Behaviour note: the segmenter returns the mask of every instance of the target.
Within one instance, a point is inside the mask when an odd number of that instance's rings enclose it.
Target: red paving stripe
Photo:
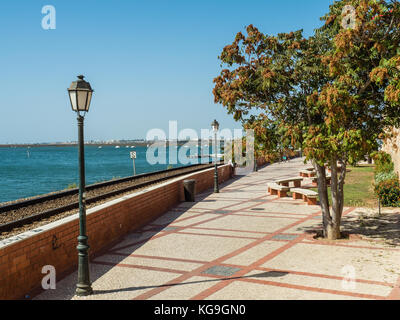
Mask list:
[[[198,222],[185,226],[174,226],[178,229],[174,230],[166,231],[162,233],[159,233],[149,238],[125,245],[125,246],[116,248],[111,250],[112,251],[120,250],[123,249],[140,244],[147,242],[149,240],[154,240],[158,238],[166,236],[191,227],[204,223],[210,222],[217,219],[221,218],[223,216],[227,216],[227,214],[223,215],[217,215],[214,217]],[[196,217],[201,216],[207,214],[211,214],[209,213],[203,213],[205,214],[200,214]],[[173,226],[173,223],[166,225],[169,226]],[[221,209],[216,209],[219,210]]]
[[[196,203],[202,202],[204,201],[207,203],[214,203],[218,201],[227,202],[231,201],[235,201],[237,199],[233,199],[228,197],[221,197],[220,194],[214,194],[210,195],[205,198],[201,198],[197,196],[196,197]]]
[[[169,273],[184,274],[188,272],[186,271],[173,269],[156,267],[137,265],[130,264],[122,263],[124,264],[119,263],[115,263],[102,261],[93,261],[92,264],[102,265],[116,267],[129,268],[136,269],[140,269],[152,271],[168,272]]]
[[[292,199],[294,198],[288,197],[283,197],[285,198],[280,198],[277,202],[285,204],[297,205],[301,205],[301,203],[297,203],[294,201],[297,201]],[[307,206],[307,202],[303,201],[303,203],[306,207]],[[315,207],[320,206],[318,205],[312,205]],[[299,201],[301,201],[301,199],[296,200]]]
[[[204,203],[215,204],[213,203],[222,202],[228,202],[237,201],[241,199],[228,199],[230,198],[224,199],[217,198],[213,198],[211,199],[203,199],[205,200],[196,199],[196,202],[193,202],[193,204],[203,203],[203,201],[205,201]],[[178,208],[182,208],[180,209],[187,208],[191,208],[191,206],[186,207],[184,206],[178,205]],[[206,210],[210,208],[203,208],[197,207],[192,209],[194,209],[195,210],[197,209]],[[208,200],[217,200],[215,201],[206,201]],[[245,200],[247,199],[243,199],[241,200]]]
[[[301,217],[297,217],[277,216],[260,215],[256,214],[258,213],[254,211],[253,210],[254,214],[242,214],[234,213],[230,215],[232,216],[236,216],[251,217],[268,218],[285,219],[292,219],[297,220],[303,218]]]
[[[223,210],[223,208],[227,207],[225,205],[224,207],[218,208],[196,208],[202,210],[203,210],[205,211],[200,213],[204,214],[208,212],[206,211],[210,212],[208,211]],[[240,204],[239,202],[234,205],[236,205]]]
[[[280,215],[284,216],[289,215],[293,216],[294,218],[296,217],[301,218],[308,217],[312,215],[313,217],[315,214],[315,212],[314,212],[307,214],[298,214],[294,213],[276,212],[272,212],[265,210],[266,211],[261,211],[258,213],[264,213],[269,214]],[[257,211],[244,211],[250,213],[254,213]],[[290,205],[298,205],[294,203],[293,203]],[[301,204],[300,204],[301,206],[303,205]],[[306,206],[305,204],[304,206]]]
[[[255,240],[260,238],[252,237],[240,236],[230,235],[226,235],[207,233],[202,233],[190,232],[190,230],[186,230],[188,231],[180,231],[176,233],[179,234],[195,235],[200,236],[209,236],[226,238],[237,239],[246,239]]]
[[[241,277],[258,267],[267,261],[274,258],[281,253],[292,247],[301,241],[303,237],[298,237],[300,238],[296,239],[277,249],[266,256],[260,259],[248,266],[242,267],[240,271],[235,274],[235,278],[229,279],[223,282],[218,283],[191,298],[190,300],[203,300],[211,295],[224,288],[237,279],[237,277]],[[243,252],[248,249],[241,251]],[[237,254],[233,255],[236,256]],[[223,259],[226,260],[228,259]]]
[[[399,277],[395,285],[395,286],[387,298],[389,300],[400,300],[400,277]]]
[[[345,247],[361,249],[381,250],[392,251],[400,251],[400,249],[396,248],[387,248],[381,247],[383,248],[378,247],[366,246],[355,245],[347,244],[334,243],[333,241],[328,241],[326,242],[320,241],[314,240],[316,241],[303,241],[302,244],[319,245],[330,246]]]
[[[169,225],[161,226],[163,225],[152,225],[151,228],[148,228],[141,230],[130,233],[131,234],[141,234],[145,232],[162,232],[161,228],[165,228]]]
[[[235,206],[240,205],[251,202],[255,202],[252,200],[256,199],[257,200],[265,197],[265,195],[262,196],[258,197],[257,197],[250,200],[249,199],[245,200],[237,201],[234,203],[230,204],[227,206],[225,206],[217,208],[195,208],[198,209],[205,210],[205,212],[201,212],[200,214],[208,214],[221,210],[225,210]],[[247,207],[239,209],[233,209],[231,213],[237,212],[255,207],[260,205],[261,204],[257,202]],[[262,204],[272,202],[278,200],[274,198],[275,199],[266,199],[264,203]],[[199,203],[201,202],[196,202]]]
[[[271,272],[279,272],[292,274],[297,275],[313,277],[319,278],[323,278],[337,280],[343,280],[343,277],[324,274],[319,274],[306,272],[287,270],[275,269],[259,267],[255,269],[253,270],[255,270]],[[395,284],[386,282],[370,280],[358,279],[354,279],[355,282],[369,284],[374,285],[378,285],[392,287]],[[237,267],[239,266],[232,265],[228,265],[233,267]]]
[[[164,214],[173,213],[183,213],[181,214],[188,213],[204,213],[204,211],[199,211],[195,209],[189,208],[188,210],[186,207],[186,210],[180,209],[171,209],[167,212]]]
[[[264,181],[253,183],[248,183],[240,185],[240,187],[244,186],[245,187],[255,187],[264,186],[264,183],[266,188],[267,186],[267,182],[265,182],[265,179]]]
[[[177,227],[178,229],[174,230],[166,231],[162,233],[159,233],[146,240],[143,240],[136,242],[128,244],[122,247],[118,247],[114,249],[110,250],[111,251],[115,251],[131,247],[140,244],[144,243],[149,240],[154,240],[158,238],[166,236],[183,230],[189,228],[205,223],[209,222],[228,216],[233,213],[241,211],[243,209],[238,209],[226,214],[219,214],[212,218],[207,219],[190,225],[185,226]],[[254,204],[248,207],[249,209],[258,205],[258,203],[252,203]],[[217,210],[223,210],[228,208],[229,206],[216,209]],[[242,203],[252,202],[249,200],[247,201],[243,201]],[[274,201],[276,199],[271,199],[270,202]],[[257,199],[264,197],[263,195],[262,197],[254,198]],[[173,226],[172,222],[169,226]],[[208,213],[203,213],[205,214],[200,214],[203,215]]]
[[[211,230],[209,231],[224,231],[239,232],[252,233],[257,234],[261,234],[265,235],[270,234],[269,232],[265,232],[253,231],[245,230],[229,229],[215,228],[197,227],[192,227],[189,229]]]
[[[180,210],[174,211],[170,210],[170,211],[164,214],[167,215],[165,214],[177,213],[181,213],[181,215],[189,213],[190,214],[202,214],[208,211],[209,211],[209,209],[201,211],[193,210],[194,209],[190,209],[185,211]]]
[[[297,238],[289,242],[285,245],[272,252],[266,256],[260,259],[248,266],[244,268],[236,274],[241,275],[241,276],[249,272],[267,262],[288,249],[301,242],[306,236],[306,234],[302,234]],[[204,299],[227,286],[234,280],[229,280],[224,282],[217,284],[205,290],[201,293],[197,295],[192,298],[194,300],[200,300]],[[312,219],[308,217],[297,222],[283,228],[270,235],[263,238],[263,241],[268,240],[281,233],[285,231],[310,219]],[[349,209],[345,212],[349,212],[355,209]],[[246,248],[243,252],[247,250]]]
[[[194,260],[188,259],[174,258],[157,256],[153,256],[134,254],[127,254],[119,252],[112,252],[114,253],[109,253],[106,255],[114,255],[126,257],[133,257],[157,260],[172,261],[179,262],[194,263],[201,264],[205,264],[209,262],[207,261]]]
[[[184,226],[179,229],[173,231],[176,232],[180,231],[183,229],[190,228],[201,224],[206,223],[229,216],[236,213],[244,209],[242,208],[240,209],[232,210],[231,212],[224,214],[217,214],[216,217],[211,218],[206,220],[200,221],[190,225]],[[226,210],[232,205],[228,206],[217,209],[209,210],[213,212],[222,210]],[[259,204],[255,203],[247,207],[247,209],[255,207]],[[240,203],[246,203],[252,201],[243,201]],[[274,201],[276,199],[271,199],[270,202]],[[210,212],[206,213],[203,214],[210,214]],[[171,226],[174,224],[172,223],[169,225]],[[254,198],[257,199],[259,198]]]
[[[299,219],[308,217],[312,217],[316,216],[316,213],[302,214],[275,212],[263,211],[263,213],[269,214],[284,215],[284,216],[281,217],[277,216],[257,215],[258,212],[252,211],[248,211],[241,209],[237,209],[229,213],[229,215],[242,216],[260,217],[273,218],[278,218]],[[213,212],[211,211],[207,211],[209,212],[203,212],[198,215],[181,219],[175,220],[169,224],[164,225],[165,227],[169,226],[173,226],[174,223],[179,222],[196,217],[200,216],[203,214],[209,214]],[[234,213],[238,211],[252,213],[252,215],[249,215]],[[278,199],[269,199],[264,202],[265,203],[277,200]],[[286,217],[285,215],[290,215],[294,217]],[[230,230],[233,231],[244,231],[242,230]],[[293,205],[296,203],[289,203],[288,201],[289,204]],[[216,209],[215,211],[222,210],[220,209]],[[259,203],[257,204],[261,205],[264,203]],[[302,206],[302,203],[298,204]],[[344,213],[343,215],[344,215],[348,213]],[[220,229],[221,230],[226,230],[224,229]],[[248,232],[252,232],[250,231],[245,231]],[[322,216],[321,214],[321,218],[322,220]],[[214,229],[214,230],[218,230],[218,229]]]
[[[268,235],[232,252],[214,260],[205,265],[194,270],[188,273],[170,281],[165,284],[168,285],[172,285],[183,282],[193,276],[201,275],[201,273],[211,267],[221,263],[224,261],[236,256],[268,240],[290,228],[299,224],[300,224],[309,219],[310,218],[304,218],[299,221],[288,226],[284,227],[269,235]],[[167,289],[167,286],[162,288],[156,288],[136,297],[135,300],[144,300],[149,298]],[[299,239],[301,242],[302,238]],[[215,292],[210,292],[211,294]],[[211,287],[214,288],[215,286]],[[205,290],[207,292],[209,291]]]
[[[294,288],[304,290],[334,293],[341,295],[350,295],[362,298],[379,299],[383,299],[386,297],[377,296],[375,295],[355,294],[343,291],[338,291],[315,288],[303,286],[294,286]],[[170,286],[175,284],[179,281],[180,282],[185,281],[187,278],[197,274],[197,275],[211,266],[230,258],[231,257],[224,256],[197,269],[183,275],[174,280],[172,280]],[[272,259],[295,244],[300,242],[304,239],[304,235],[298,238],[279,249],[275,252],[255,262],[262,265],[267,260]],[[157,288],[146,294],[140,296],[134,299],[145,299],[154,295],[164,290],[164,289]],[[282,229],[287,229],[304,222],[312,217],[317,216],[317,214],[313,214],[309,216],[301,219],[295,223]],[[247,246],[229,254],[228,256],[235,256],[249,249]],[[279,230],[273,234],[264,237],[262,242],[266,240],[266,238],[271,237],[275,234],[279,234],[281,230]],[[211,288],[216,289],[211,294],[226,286],[224,284],[221,288],[217,285]],[[206,290],[200,294],[204,298],[209,295],[205,291],[209,292],[211,290]],[[350,207],[344,214],[345,215],[355,209]],[[189,226],[175,230],[174,232],[178,232],[183,229],[191,227]],[[250,265],[245,271],[254,270]],[[282,286],[281,283],[269,282],[272,284]],[[242,201],[241,203],[251,202],[255,199],[250,199],[252,200]],[[207,222],[203,221],[198,223],[193,224],[193,226]],[[258,238],[258,240],[254,242],[254,246],[260,243]],[[257,203],[250,207],[260,206],[260,203]],[[265,284],[265,282],[260,280],[253,280],[256,282],[260,281]],[[365,282],[369,280],[359,280],[361,282]],[[227,216],[231,214],[221,215],[222,216]],[[265,201],[267,202],[271,202],[275,200]],[[221,208],[215,210],[223,210]],[[241,211],[244,209],[240,209],[237,211]],[[324,277],[330,277],[325,275]],[[240,281],[246,281],[241,279]],[[159,292],[153,292],[158,290]]]
[[[189,220],[195,218],[200,217],[206,214],[209,214],[209,212],[203,212],[192,216],[174,220],[168,224],[167,225],[168,227],[171,223],[175,223]]]
[[[333,294],[337,295],[354,297],[359,298],[371,299],[378,300],[383,300],[386,298],[383,296],[366,294],[344,291],[335,290],[320,288],[298,285],[282,283],[278,282],[264,280],[252,279],[237,279],[237,281],[257,283],[259,284],[268,285],[287,288],[308,291],[316,292]]]
[[[257,240],[261,238],[257,237],[240,236],[232,235],[227,235],[211,233],[200,233],[192,232],[189,230],[185,230],[187,231],[178,231],[177,234],[197,235],[198,236],[208,236],[219,237],[237,239],[244,239]],[[280,242],[287,242],[291,240],[277,239],[270,239],[267,241]],[[280,234],[283,235],[292,235],[299,236],[299,234]],[[245,232],[247,231],[243,231],[241,232]]]
[[[207,211],[201,212],[186,212],[182,214],[190,213],[194,214],[193,215],[189,217],[181,218],[178,217],[175,221],[174,219],[173,222],[179,222],[184,221],[201,216],[206,214],[210,214],[212,210],[208,209]],[[220,210],[218,209],[217,209],[215,210]]]
[[[386,297],[378,295],[365,294],[354,292],[338,290],[306,286],[268,280],[253,279],[249,276],[240,276],[234,275],[228,278],[223,276],[215,275],[208,275],[204,275],[204,276],[216,279],[220,279],[222,281],[231,281],[230,283],[237,281],[251,283],[255,283],[264,285],[268,285],[276,287],[282,287],[286,288],[299,290],[333,294],[353,297],[369,299],[378,300],[385,300]],[[190,300],[202,300],[199,294],[198,297],[196,296],[191,298]],[[254,270],[259,270],[258,268]],[[220,282],[220,284],[224,282]]]
[[[216,200],[225,199],[227,201],[235,201],[242,200],[246,200],[249,198],[243,198],[235,196],[233,197],[225,197],[211,198],[211,200]],[[267,198],[266,200],[268,200]],[[253,201],[252,199],[251,201]],[[260,203],[262,203],[261,201]]]
[[[295,245],[299,243],[304,239],[305,235],[303,234],[304,235],[299,235],[299,237],[295,239],[290,241],[285,245],[275,250],[264,257],[251,264],[251,265],[245,268],[245,269],[249,271],[265,263],[270,260],[271,260],[277,256]]]
[[[275,272],[286,273],[290,274],[319,278],[323,278],[335,280],[342,280],[345,278],[343,277],[331,275],[314,273],[297,271],[291,270],[277,269],[261,267],[257,267],[251,270],[254,271]],[[354,279],[355,282],[374,285],[378,285],[390,287],[394,287],[393,283],[378,281],[362,279]],[[242,269],[244,265],[238,265],[230,263],[222,263],[218,265],[229,267]]]

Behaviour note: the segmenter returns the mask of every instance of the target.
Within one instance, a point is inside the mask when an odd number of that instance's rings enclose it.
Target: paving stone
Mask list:
[[[204,271],[203,274],[207,274],[221,276],[231,276],[235,274],[237,272],[242,270],[240,268],[236,268],[224,266],[214,266]]]
[[[180,228],[176,227],[166,227],[161,230],[163,231],[174,231]]]
[[[278,240],[288,240],[290,241],[295,239],[299,236],[295,235],[288,235],[280,234],[275,236],[271,239]]]
[[[400,258],[399,247],[389,248],[379,248],[375,241],[343,241],[336,243],[312,241],[309,233],[321,228],[320,206],[307,206],[303,201],[290,198],[280,199],[267,193],[266,183],[285,177],[296,176],[305,166],[301,158],[286,163],[275,164],[243,177],[230,180],[228,184],[220,186],[221,194],[214,194],[211,189],[197,196],[197,203],[180,204],[163,215],[141,230],[129,234],[107,253],[96,258],[97,264],[91,264],[91,279],[96,295],[83,298],[74,297],[77,276],[77,272],[57,283],[57,290],[43,293],[38,299],[90,299],[149,299],[182,300],[194,298],[199,295],[205,299],[239,300],[276,299],[280,300],[291,299],[305,300],[310,299],[361,299],[365,297],[372,299],[392,297],[399,300],[399,295],[392,296],[393,287],[399,280],[398,262]],[[342,282],[347,270],[354,270],[357,281],[356,289],[345,289]],[[223,288],[217,286],[227,277],[234,281]],[[238,279],[234,276],[245,270],[245,274]],[[169,281],[177,285],[164,286]],[[292,241],[305,236],[303,241]]]
[[[224,210],[218,210],[214,211],[214,213],[219,214],[227,214],[231,212],[232,211]]]

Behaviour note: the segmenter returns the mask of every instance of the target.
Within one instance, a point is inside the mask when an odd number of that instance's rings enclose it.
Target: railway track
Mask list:
[[[67,212],[78,209],[79,205],[78,199],[79,189],[75,188],[70,190],[58,192],[0,206],[0,234],[10,232],[17,228],[20,228],[26,225]],[[86,186],[86,205],[100,204],[110,198],[140,189],[161,183],[167,180],[213,167],[215,165],[210,163],[206,164],[194,165],[162,171],[155,172],[98,183],[92,185]]]

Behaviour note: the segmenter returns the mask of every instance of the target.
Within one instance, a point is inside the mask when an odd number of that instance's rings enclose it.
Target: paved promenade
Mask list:
[[[299,170],[307,167],[298,159],[282,164],[276,164],[222,184],[220,194],[206,193],[197,196],[197,203],[183,203],[141,230],[130,234],[106,253],[91,261],[91,279],[93,283],[94,294],[89,297],[74,297],[77,272],[57,282],[57,290],[49,290],[39,295],[35,299],[167,299],[190,300],[211,299],[215,300],[324,299],[400,299],[400,244],[397,242],[399,226],[396,214],[388,218],[387,232],[378,237],[370,221],[366,210],[345,207],[344,227],[351,233],[350,239],[333,242],[314,239],[315,231],[321,227],[321,214],[319,206],[307,206],[303,201],[267,195],[267,182],[280,178],[299,176]],[[360,220],[367,224],[367,228],[360,228]],[[396,232],[397,236],[390,237],[390,231]],[[397,229],[393,229],[393,223],[397,224]]]

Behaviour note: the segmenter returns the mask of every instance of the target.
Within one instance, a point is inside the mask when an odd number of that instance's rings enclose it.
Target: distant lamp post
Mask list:
[[[217,135],[219,128],[219,123],[215,119],[211,125],[214,133],[215,145],[215,163],[214,182],[214,193],[219,193],[218,178],[217,155],[218,157],[217,152],[218,148],[217,147]]]
[[[78,80],[73,82],[68,90],[71,106],[73,111],[77,112],[78,128],[78,140],[79,162],[79,232],[77,249],[78,251],[78,281],[76,291],[76,295],[81,296],[86,296],[92,294],[93,292],[91,285],[89,273],[89,260],[88,253],[89,247],[88,242],[88,238],[86,234],[86,210],[85,187],[85,172],[84,149],[84,134],[83,130],[84,124],[84,116],[89,109],[93,91],[89,83],[85,81],[83,75],[79,75]]]

